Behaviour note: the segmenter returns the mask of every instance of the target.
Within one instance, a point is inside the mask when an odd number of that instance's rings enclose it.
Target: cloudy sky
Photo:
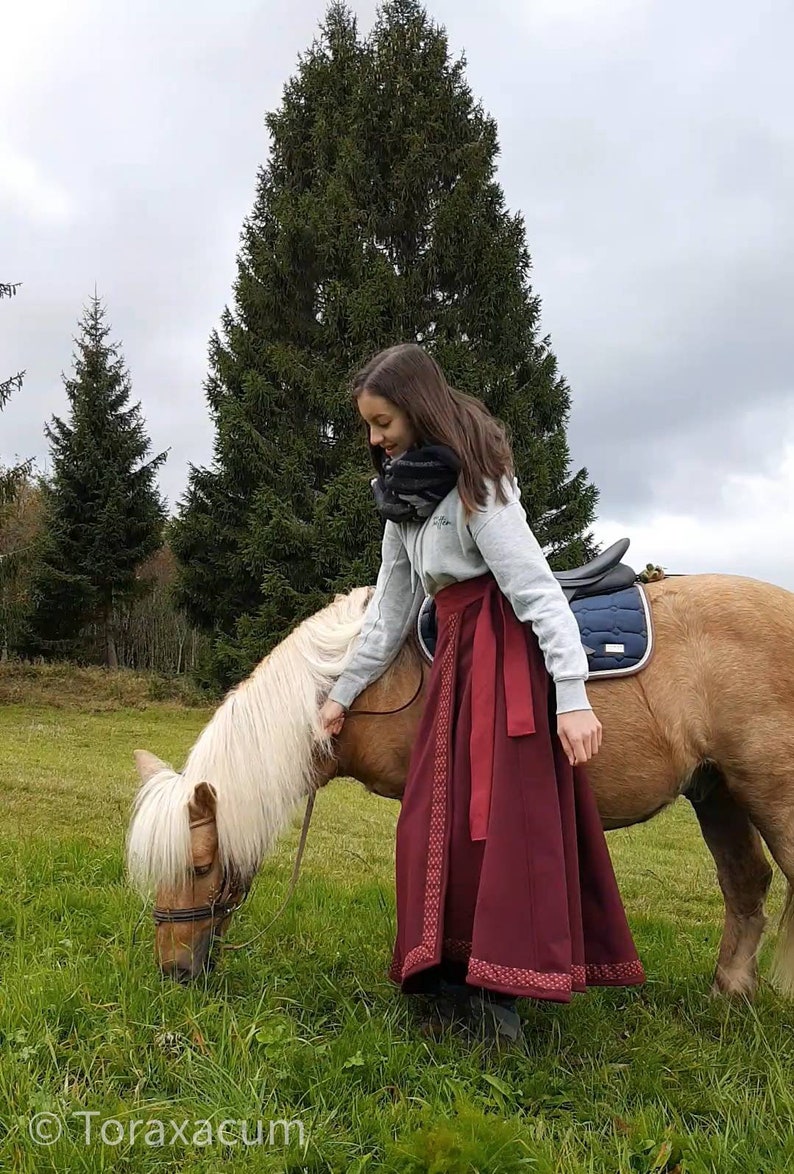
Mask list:
[[[794,589],[794,92],[790,59],[794,10],[783,0],[493,0],[488,8],[471,0],[429,0],[428,11],[447,30],[453,57],[465,52],[471,89],[500,127],[499,175],[510,210],[523,212],[544,325],[574,395],[569,435],[575,467],[585,465],[602,492],[596,535],[603,544],[629,535],[635,568],[651,561],[677,572],[721,571],[751,575]],[[209,334],[230,298],[239,233],[253,198],[256,171],[269,150],[263,115],[279,105],[284,84],[316,34],[326,8],[324,0],[134,0],[4,0],[0,64],[0,280],[24,282],[16,300],[0,303],[0,374],[26,367],[26,383],[0,418],[0,461],[33,454],[45,465],[44,420],[66,408],[60,373],[70,368],[72,341],[81,307],[96,285],[123,348],[156,450],[171,448],[161,484],[172,507],[185,487],[188,462],[207,463],[212,439],[202,391]],[[365,35],[374,23],[376,3],[348,0]]]

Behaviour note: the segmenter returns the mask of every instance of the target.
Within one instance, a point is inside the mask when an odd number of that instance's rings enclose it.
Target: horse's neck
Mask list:
[[[298,804],[310,789],[314,740],[311,725],[300,712],[295,697],[263,676],[228,695],[191,748],[183,773],[192,784],[209,782],[216,794],[219,843],[225,856],[247,873],[254,871],[290,822]]]

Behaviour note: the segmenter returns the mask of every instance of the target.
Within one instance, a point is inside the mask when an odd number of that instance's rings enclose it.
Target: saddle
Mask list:
[[[589,667],[588,679],[601,676],[624,676],[638,672],[647,665],[653,650],[653,634],[650,607],[643,587],[633,569],[621,561],[631,542],[624,537],[585,565],[568,571],[554,572],[577,620]],[[437,638],[437,622],[435,600],[426,595],[417,619],[417,641],[426,659],[432,664]]]
[[[560,583],[566,596],[570,600],[598,595],[606,595],[623,589],[634,584],[637,578],[635,571],[629,566],[621,561],[630,544],[630,540],[625,538],[618,541],[587,564],[569,571],[554,572],[554,576]]]

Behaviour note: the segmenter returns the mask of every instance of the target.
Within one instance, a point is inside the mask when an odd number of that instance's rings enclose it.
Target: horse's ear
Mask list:
[[[134,758],[137,769],[142,782],[145,783],[156,774],[162,771],[171,769],[168,765],[154,755],[145,750],[138,749],[134,751]]]
[[[214,789],[209,783],[202,781],[196,785],[190,805],[191,818],[205,818],[214,817],[216,813],[216,793]]]

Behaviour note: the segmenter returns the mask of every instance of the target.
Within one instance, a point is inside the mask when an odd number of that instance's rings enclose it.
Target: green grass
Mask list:
[[[410,1004],[385,977],[394,933],[393,835],[398,805],[372,797],[350,782],[335,783],[319,796],[301,881],[291,904],[272,928],[241,951],[224,953],[215,975],[188,990],[160,978],[153,961],[151,921],[124,884],[123,841],[135,783],[131,751],[142,745],[178,766],[209,712],[156,705],[97,712],[81,707],[9,704],[0,709],[0,774],[3,792],[0,863],[0,1168],[27,1171],[165,1170],[457,1172],[461,1171],[734,1173],[794,1169],[794,1066],[791,1043],[794,1008],[765,986],[754,1006],[712,999],[708,992],[723,917],[714,869],[689,807],[682,803],[650,824],[610,834],[608,841],[648,982],[636,989],[592,989],[566,1006],[522,1003],[526,1042],[518,1052],[495,1053],[478,1040],[454,1032],[435,1045],[420,1038]],[[146,1144],[142,1126],[129,1144],[130,1120],[249,1121],[302,1121],[308,1145],[261,1145]],[[248,904],[232,924],[231,942],[252,939],[276,909],[289,877],[298,828],[263,869]],[[55,1112],[67,1123],[61,1140],[49,1148],[35,1146],[26,1123],[37,1112]],[[103,1118],[124,1121],[125,1141],[103,1145],[95,1135]],[[783,882],[776,875],[769,911],[780,908]],[[92,1144],[84,1143],[85,1111],[94,1111]]]

